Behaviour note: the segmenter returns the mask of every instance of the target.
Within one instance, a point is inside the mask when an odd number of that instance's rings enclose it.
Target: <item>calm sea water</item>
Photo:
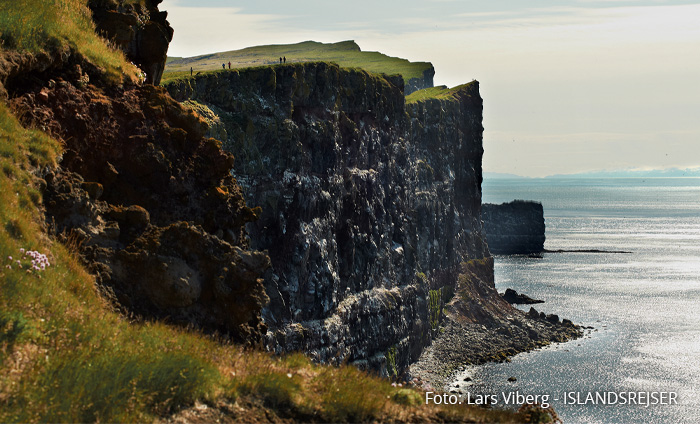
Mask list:
[[[471,393],[498,394],[516,391],[525,394],[549,394],[551,403],[565,422],[641,422],[645,423],[700,422],[700,179],[648,179],[535,179],[492,180],[483,182],[484,202],[499,203],[516,199],[538,200],[543,203],[546,222],[546,249],[591,249],[628,251],[633,253],[546,253],[541,259],[518,256],[498,256],[495,262],[496,287],[502,292],[509,287],[546,302],[535,307],[539,310],[571,319],[576,323],[595,327],[582,339],[519,355],[509,363],[469,368],[466,373],[475,380],[467,390]],[[677,392],[678,405],[564,405],[564,392],[586,393],[595,391],[630,392]],[[514,384],[506,381],[511,376],[518,378]]]

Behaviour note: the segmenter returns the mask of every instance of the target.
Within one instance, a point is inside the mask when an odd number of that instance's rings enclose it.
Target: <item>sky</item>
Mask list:
[[[565,1],[539,0],[410,0],[396,1],[266,0],[164,0],[159,9],[169,11],[168,19],[176,30],[168,55],[186,57],[267,44],[287,44],[310,40],[328,43],[354,39],[364,51],[375,51],[416,61],[430,61],[436,69],[435,84],[454,86],[477,79],[484,102],[484,171],[510,173],[532,177],[600,170],[700,167],[700,1],[575,0]]]

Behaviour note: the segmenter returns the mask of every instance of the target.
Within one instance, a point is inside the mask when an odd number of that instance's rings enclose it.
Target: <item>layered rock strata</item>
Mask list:
[[[538,202],[515,200],[515,201],[498,205],[492,204],[484,204],[482,208],[482,215],[486,236],[491,254],[522,254],[539,253],[544,250],[545,234],[545,222],[542,204]]]
[[[482,102],[476,81],[462,86],[453,99],[405,103],[402,78],[380,76],[323,63],[315,63],[221,72],[178,81],[166,87],[176,100],[198,102],[214,112],[226,126],[225,148],[237,155],[235,174],[249,204],[262,206],[261,219],[247,226],[253,248],[269,252],[273,267],[264,278],[271,305],[263,313],[270,328],[267,343],[276,352],[302,350],[322,361],[349,362],[398,373],[418,357],[437,331],[443,305],[451,298],[462,261],[489,255],[481,230]],[[501,297],[491,288],[488,296]]]

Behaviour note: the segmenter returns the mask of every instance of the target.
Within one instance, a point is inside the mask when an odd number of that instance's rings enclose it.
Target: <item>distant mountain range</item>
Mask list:
[[[655,169],[636,169],[608,170],[590,171],[581,173],[567,174],[557,174],[544,177],[542,178],[668,178],[691,177],[700,177],[700,167],[692,167],[683,169],[677,168]],[[507,173],[483,172],[484,179],[493,179],[534,178]]]

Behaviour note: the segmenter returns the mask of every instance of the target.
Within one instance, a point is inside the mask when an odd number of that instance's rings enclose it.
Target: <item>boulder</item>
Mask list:
[[[517,293],[515,290],[508,288],[502,295],[503,299],[512,304],[533,304],[544,303],[544,300],[539,300],[533,299],[526,295]]]

